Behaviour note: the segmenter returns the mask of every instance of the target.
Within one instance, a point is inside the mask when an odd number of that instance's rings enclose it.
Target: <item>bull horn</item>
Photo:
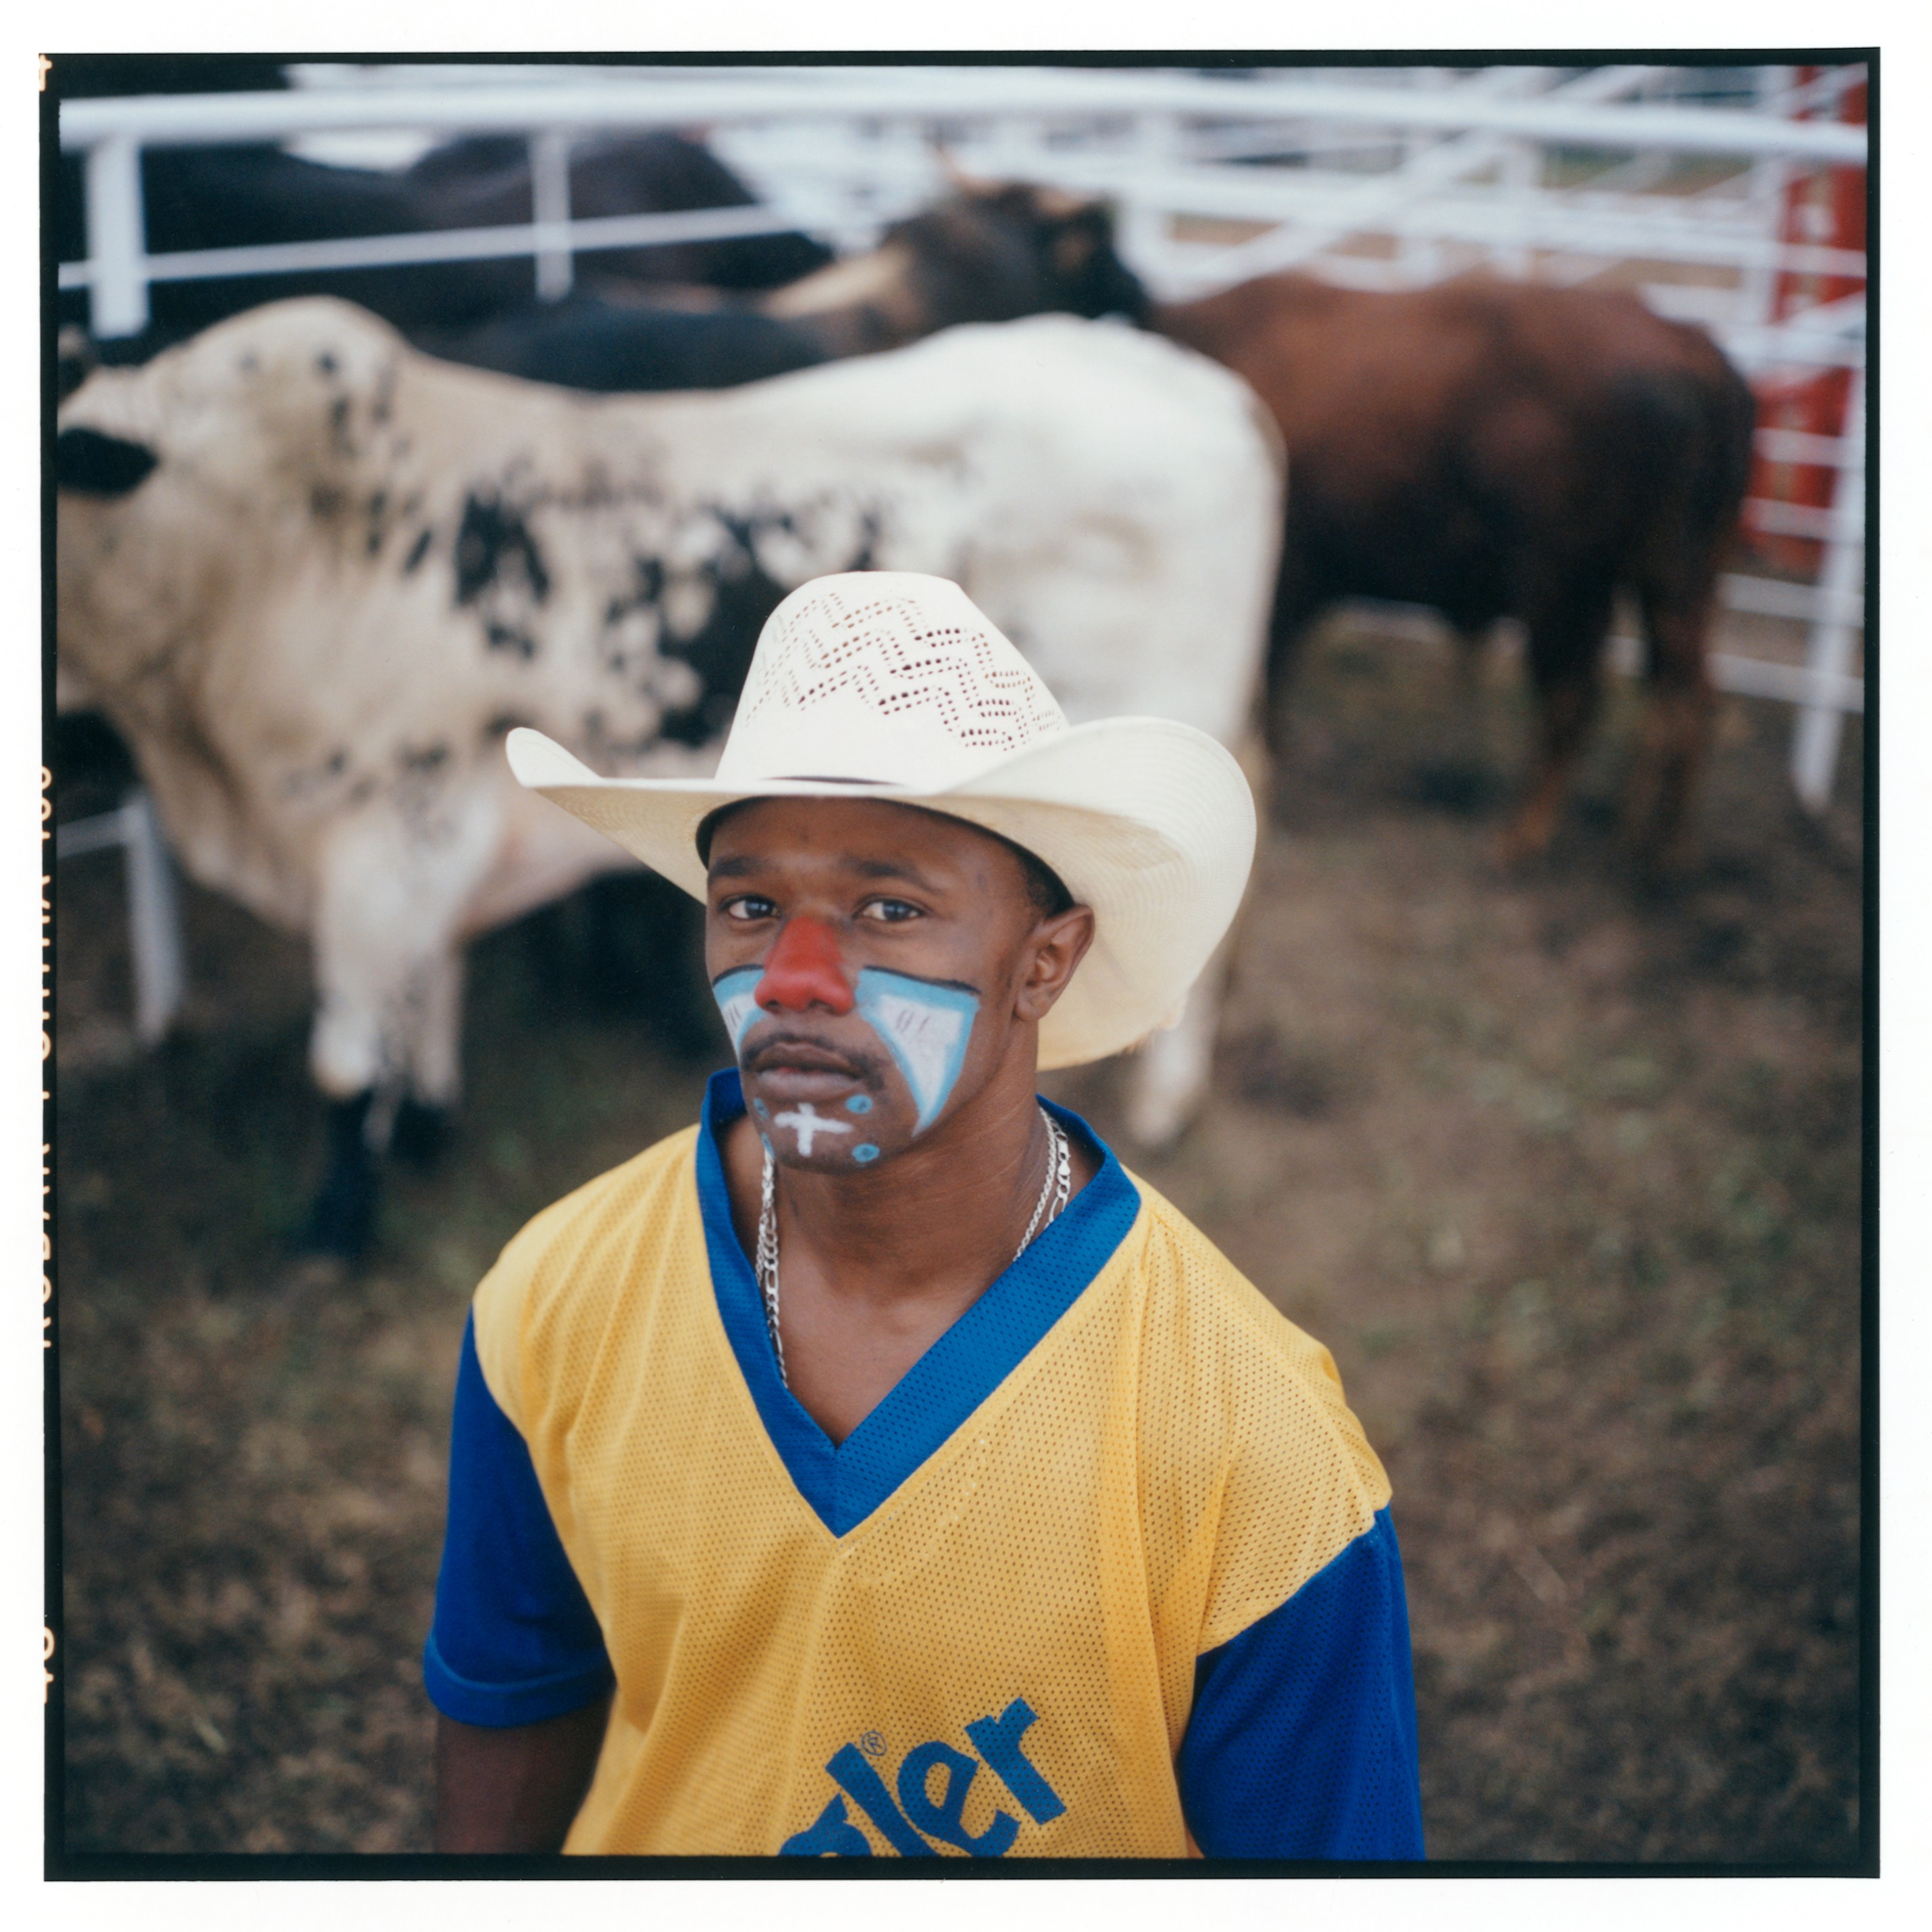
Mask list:
[[[1042,218],[1054,220],[1066,220],[1101,205],[1101,199],[1045,184],[1036,184],[1033,190],[1036,209]]]
[[[998,184],[989,178],[972,175],[960,166],[946,144],[935,135],[929,144],[949,184],[956,191],[964,194],[983,195],[993,192]]]

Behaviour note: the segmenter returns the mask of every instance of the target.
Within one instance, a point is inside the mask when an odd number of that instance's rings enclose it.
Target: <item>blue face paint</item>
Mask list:
[[[888,1047],[905,1078],[918,1110],[915,1132],[924,1130],[942,1110],[958,1078],[980,1001],[969,990],[869,967],[860,970],[856,990],[858,1010]]]
[[[908,1084],[917,1112],[914,1132],[923,1131],[943,1109],[957,1081],[980,1002],[976,994],[964,988],[870,967],[861,970],[856,988],[856,1011],[885,1044]],[[744,1037],[764,1016],[753,996],[764,971],[761,966],[747,966],[722,974],[712,986],[735,1055],[741,1056]],[[870,1096],[850,1096],[844,1103],[847,1111],[862,1115],[873,1108]]]
[[[735,1057],[740,1054],[744,1034],[764,1016],[752,994],[763,974],[762,967],[752,966],[734,969],[712,982],[712,989],[718,1005]]]
[[[861,1143],[853,1149],[853,1159],[860,1165],[868,1164],[879,1157],[880,1150],[876,1145],[868,1143]]]

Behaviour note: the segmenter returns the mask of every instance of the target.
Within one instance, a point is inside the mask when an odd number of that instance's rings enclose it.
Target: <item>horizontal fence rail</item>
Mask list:
[[[702,77],[575,82],[572,84],[304,90],[282,93],[78,100],[62,105],[61,145],[78,150],[118,136],[151,145],[257,141],[327,128],[421,128],[454,134],[533,124],[586,131],[610,127],[705,124],[777,118],[835,120],[873,115],[1094,115],[1160,112],[1213,116],[1306,117],[1333,123],[1460,132],[1478,129],[1577,146],[1864,164],[1867,146],[1863,128],[1732,110],[1510,101],[1490,95],[1281,80],[1220,80],[1176,74],[1091,74],[1018,68],[973,70],[811,70],[757,80]]]
[[[600,218],[554,224],[536,223],[446,230],[412,231],[398,235],[166,253],[141,258],[150,282],[345,270],[533,255],[546,249],[566,246],[575,253],[785,232],[797,226],[790,216],[758,206]],[[58,282],[62,288],[88,286],[99,278],[98,264],[86,262],[59,265]]]

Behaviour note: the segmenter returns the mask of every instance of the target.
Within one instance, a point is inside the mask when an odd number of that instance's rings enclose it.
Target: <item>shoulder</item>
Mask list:
[[[500,1407],[521,1428],[523,1365],[532,1333],[565,1324],[598,1325],[634,1273],[643,1251],[664,1240],[686,1208],[695,1219],[694,1168],[698,1130],[694,1126],[672,1136],[576,1189],[536,1215],[512,1238],[476,1290],[473,1307],[477,1351],[484,1380]]]
[[[1210,1648],[1280,1603],[1368,1529],[1390,1497],[1388,1477],[1347,1401],[1330,1351],[1284,1316],[1172,1203],[1136,1178],[1144,1208],[1135,1237],[1138,1244],[1140,1434],[1153,1540],[1184,1567],[1190,1549],[1200,1562],[1201,1648]]]
[[[1197,1377],[1256,1378],[1263,1388],[1302,1388],[1338,1422],[1348,1417],[1337,1371],[1328,1348],[1282,1314],[1186,1216],[1146,1183],[1133,1177],[1144,1209],[1136,1231],[1148,1343],[1172,1353],[1174,1366]]]

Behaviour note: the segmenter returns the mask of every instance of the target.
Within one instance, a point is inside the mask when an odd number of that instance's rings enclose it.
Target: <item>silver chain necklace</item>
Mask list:
[[[766,1318],[782,1383],[788,1384],[779,1322],[778,1248],[776,1197],[776,1165],[769,1142],[765,1143],[763,1160],[760,1210],[756,1246],[755,1272],[763,1297]],[[1071,1186],[1070,1150],[1066,1134],[1043,1106],[1039,1109],[1048,1136],[1048,1158],[1040,1194],[1014,1257],[1016,1262],[1043,1226],[1058,1217],[1070,1199]]]

